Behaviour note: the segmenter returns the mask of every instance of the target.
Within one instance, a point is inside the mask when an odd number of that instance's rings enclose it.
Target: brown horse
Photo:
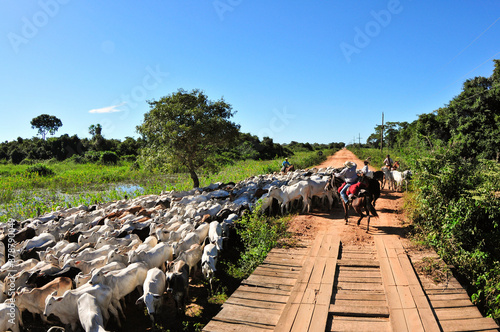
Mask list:
[[[289,166],[285,168],[283,168],[285,169],[280,172],[283,174],[288,174],[286,173],[295,171],[294,165],[291,165]]]
[[[378,217],[378,215],[372,203],[374,199],[372,193],[368,190],[364,189],[360,190],[360,192],[357,197],[353,198],[351,202],[345,203],[338,194],[338,188],[343,184],[343,180],[339,178],[332,175],[332,176],[327,187],[334,190],[337,195],[342,203],[344,211],[344,218],[347,225],[349,216],[349,207],[351,206],[360,217],[357,221],[357,225],[359,226],[362,219],[366,216],[367,218],[367,228],[366,233],[369,229],[370,220],[371,216]],[[378,181],[374,180],[377,185],[378,185]]]

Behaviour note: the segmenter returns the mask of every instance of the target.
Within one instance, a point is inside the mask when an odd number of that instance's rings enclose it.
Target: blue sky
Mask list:
[[[149,106],[146,101],[158,99],[180,89],[202,89],[212,101],[223,97],[237,111],[233,120],[241,125],[241,130],[261,137],[268,136],[280,143],[294,141],[314,143],[349,142],[360,137],[363,143],[381,121],[382,111],[386,121],[414,121],[420,113],[428,113],[445,105],[460,92],[465,79],[477,76],[490,76],[493,70],[493,59],[500,59],[500,1],[372,0],[339,1],[183,0],[108,1],[46,0],[34,1],[0,0],[0,109],[2,113],[0,141],[34,137],[37,133],[30,125],[31,119],[45,113],[61,118],[63,125],[57,133],[90,137],[88,129],[91,124],[101,124],[105,138],[139,137],[134,127],[141,124]]]

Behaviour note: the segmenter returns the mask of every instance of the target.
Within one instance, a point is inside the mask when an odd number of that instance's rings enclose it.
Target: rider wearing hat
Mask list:
[[[345,168],[340,172],[339,173],[335,173],[335,176],[338,177],[344,178],[345,184],[340,193],[340,195],[345,203],[346,203],[347,205],[348,201],[347,191],[351,185],[357,182],[358,178],[356,171],[357,164],[351,161],[346,161],[344,164]]]
[[[288,160],[288,158],[285,158],[285,162],[284,160],[282,164],[281,172],[286,172],[286,170],[290,165],[291,167],[291,165]]]

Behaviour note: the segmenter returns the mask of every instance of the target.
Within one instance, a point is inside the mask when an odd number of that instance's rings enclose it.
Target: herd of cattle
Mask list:
[[[188,299],[190,276],[201,270],[203,277],[210,281],[216,272],[218,253],[223,250],[234,223],[246,211],[253,210],[259,200],[263,211],[268,211],[278,204],[278,213],[285,213],[297,201],[301,202],[304,211],[310,209],[313,202],[322,202],[331,209],[337,193],[324,190],[335,168],[314,169],[298,170],[285,175],[275,174],[256,176],[237,183],[218,183],[188,191],[171,191],[156,195],[148,195],[108,203],[60,209],[35,218],[22,221],[11,220],[1,225],[0,267],[0,331],[18,331],[23,324],[21,312],[26,311],[39,316],[47,327],[63,324],[74,332],[81,327],[86,331],[103,331],[108,321],[112,320],[120,327],[126,320],[123,310],[131,301],[137,305],[145,305],[153,324],[163,313],[162,309],[165,297],[173,297],[178,314],[183,314]],[[140,297],[132,299],[126,296],[137,289]]]

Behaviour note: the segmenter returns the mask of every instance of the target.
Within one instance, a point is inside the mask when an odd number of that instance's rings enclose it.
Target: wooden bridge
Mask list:
[[[485,318],[471,302],[465,291],[455,278],[451,277],[444,287],[419,278],[397,235],[387,234],[379,229],[373,234],[374,242],[358,244],[345,244],[341,242],[338,228],[332,228],[316,236],[315,240],[305,244],[304,248],[284,249],[273,249],[264,262],[249,278],[243,281],[241,285],[224,304],[221,311],[203,330],[209,332],[240,331],[402,331],[498,331],[498,325],[490,318]]]

